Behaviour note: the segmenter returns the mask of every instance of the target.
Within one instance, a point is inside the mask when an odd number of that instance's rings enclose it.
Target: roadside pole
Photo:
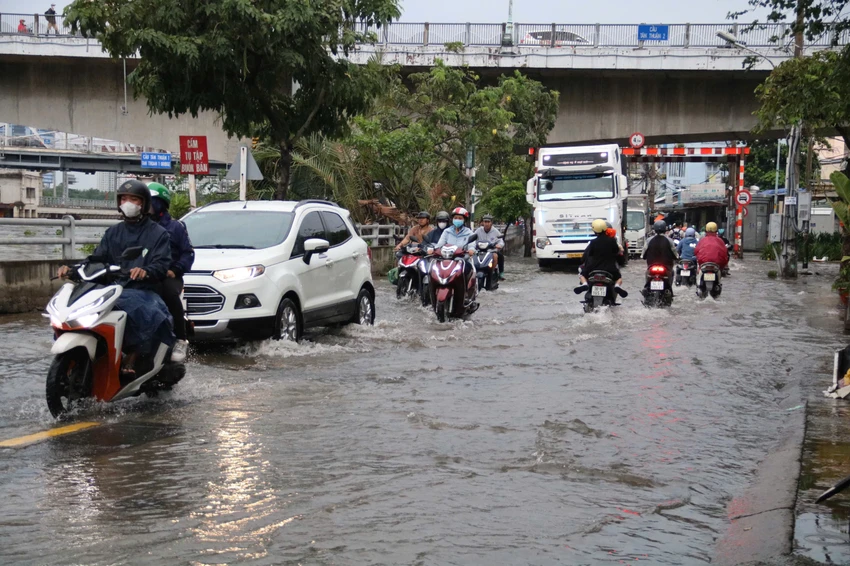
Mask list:
[[[248,149],[245,145],[240,148],[240,169],[239,182],[240,186],[239,193],[239,201],[246,201],[247,185],[247,159]]]
[[[190,209],[193,209],[197,208],[196,187],[196,178],[194,174],[189,174],[188,178],[189,186],[189,193]]]

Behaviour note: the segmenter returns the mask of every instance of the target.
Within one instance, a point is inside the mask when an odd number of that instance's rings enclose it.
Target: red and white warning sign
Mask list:
[[[645,136],[639,132],[635,132],[630,136],[629,141],[631,147],[635,149],[642,148],[645,142]]]
[[[736,199],[737,204],[743,206],[747,206],[751,201],[751,194],[747,189],[742,189],[737,192]]]

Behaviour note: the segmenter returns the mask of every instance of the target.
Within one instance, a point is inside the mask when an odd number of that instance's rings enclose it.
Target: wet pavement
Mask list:
[[[848,447],[833,442],[846,426],[847,405],[821,397],[831,375],[832,351],[844,345],[837,298],[829,289],[835,266],[793,284],[766,279],[770,264],[755,260],[734,264],[720,300],[701,301],[681,290],[670,310],[644,310],[635,291],[644,271],[636,261],[625,269],[625,286],[633,293],[616,309],[585,316],[573,291],[575,273],[541,272],[529,261],[512,259],[500,290],[484,294],[472,320],[439,325],[431,312],[394,299],[394,288],[379,280],[377,325],[313,332],[299,345],[270,342],[212,349],[192,355],[187,377],[170,394],[81,409],[70,422],[96,422],[98,426],[21,448],[0,449],[0,564],[590,564],[605,563],[698,564],[711,562],[730,523],[730,504],[753,483],[759,462],[777,445],[790,414],[807,398],[811,415],[798,513],[817,513],[809,532],[795,535],[802,554],[821,561],[826,546],[835,562],[849,559],[847,525],[850,496],[837,496],[828,508],[808,503],[833,481],[850,473]],[[39,316],[0,317],[0,340],[7,351],[0,364],[0,441],[54,427],[43,398],[51,332]]]

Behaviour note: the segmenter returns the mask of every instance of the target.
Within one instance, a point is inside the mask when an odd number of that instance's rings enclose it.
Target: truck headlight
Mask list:
[[[547,238],[537,238],[536,243],[536,247],[540,249],[542,249],[551,244],[550,240]]]
[[[212,276],[222,282],[233,282],[242,281],[255,278],[263,274],[265,268],[261,265],[256,265],[252,266],[242,267],[217,271],[213,272]]]

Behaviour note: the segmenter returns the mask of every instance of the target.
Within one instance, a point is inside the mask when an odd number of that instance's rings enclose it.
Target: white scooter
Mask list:
[[[123,283],[115,281],[120,277],[126,277],[120,266],[87,260],[74,266],[69,275],[71,282],[64,284],[49,302],[46,310],[56,337],[51,352],[55,357],[49,369],[46,385],[47,404],[52,416],[58,417],[69,410],[75,402],[89,397],[104,401],[115,401],[145,393],[154,397],[161,390],[168,390],[185,376],[185,365],[170,361],[171,348],[162,342],[156,345],[151,355],[141,356],[135,361],[136,376],[133,380],[121,379],[122,348],[127,316],[125,312],[112,309],[124,290]],[[134,260],[142,254],[143,247],[134,247],[126,249],[121,259]]]

